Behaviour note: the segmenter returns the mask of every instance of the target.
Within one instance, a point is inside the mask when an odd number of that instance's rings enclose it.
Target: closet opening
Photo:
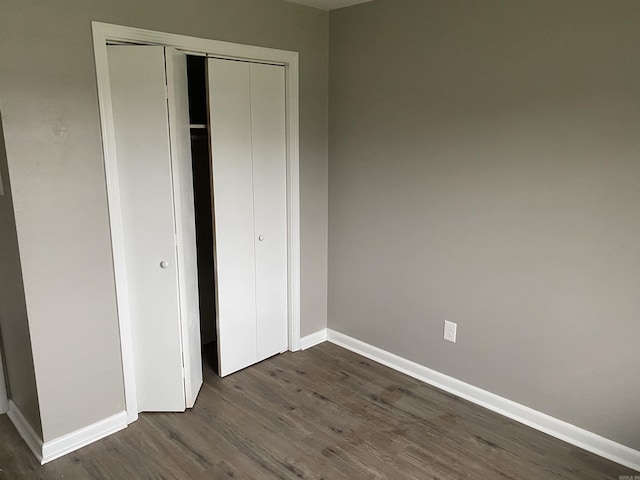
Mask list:
[[[213,201],[211,180],[212,176],[207,101],[206,56],[187,55],[188,96],[189,100],[189,114],[195,212],[196,239],[200,325],[203,367],[204,372],[213,372],[218,374],[218,356],[216,326],[216,296],[214,250]]]
[[[285,350],[298,351],[300,344],[300,269],[298,115],[298,53],[92,22],[110,225],[128,424],[136,420],[139,412],[182,411],[194,405],[204,375],[226,376]]]

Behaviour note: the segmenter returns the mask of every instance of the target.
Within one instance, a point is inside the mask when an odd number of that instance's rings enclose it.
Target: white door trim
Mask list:
[[[107,42],[125,42],[172,47],[191,53],[234,59],[280,64],[285,66],[287,113],[287,211],[288,233],[288,347],[290,351],[300,350],[300,210],[299,187],[299,144],[298,53],[294,52],[193,37],[96,22],[92,22],[93,44],[96,68],[97,86],[105,168],[117,304],[120,333],[126,407],[129,424],[138,418],[133,361],[133,349],[124,257],[124,240],[117,170],[113,119],[107,55]]]

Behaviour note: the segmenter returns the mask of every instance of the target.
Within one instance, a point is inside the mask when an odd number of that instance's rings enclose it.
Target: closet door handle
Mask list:
[[[161,261],[160,263],[160,267],[163,269],[165,269],[169,267],[169,262],[167,261]]]
[[[258,238],[259,241],[263,241],[264,239],[264,235],[259,235]]]

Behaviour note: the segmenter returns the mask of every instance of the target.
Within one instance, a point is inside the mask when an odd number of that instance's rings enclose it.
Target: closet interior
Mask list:
[[[206,56],[187,55],[187,66],[190,133],[191,143],[195,213],[200,323],[203,363],[218,373],[218,360],[216,326],[216,299],[214,249],[213,201],[211,179],[211,158],[208,120],[207,95]]]

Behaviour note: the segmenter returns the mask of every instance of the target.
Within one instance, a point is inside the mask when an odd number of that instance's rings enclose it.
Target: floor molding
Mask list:
[[[571,444],[640,472],[640,451],[628,447],[553,417],[451,377],[341,333],[328,329],[327,334],[328,341],[417,379],[491,410]]]
[[[42,453],[43,443],[40,437],[26,419],[22,413],[12,400],[9,400],[9,408],[7,414],[9,418],[22,438],[37,458],[42,462]]]
[[[0,348],[0,414],[8,413],[9,407],[7,392],[5,381],[5,378],[2,361],[2,353]]]
[[[300,338],[300,349],[305,350],[323,342],[327,341],[328,335],[328,330],[329,329],[325,328],[304,337]]]
[[[0,414],[4,414],[8,413],[9,408],[8,399],[6,396],[4,391],[3,391],[0,386]],[[1,378],[0,376],[0,381],[2,381]]]
[[[125,411],[119,413],[90,425],[53,440],[45,442],[42,448],[41,463],[44,464],[81,448],[114,433],[127,427],[127,415]]]

